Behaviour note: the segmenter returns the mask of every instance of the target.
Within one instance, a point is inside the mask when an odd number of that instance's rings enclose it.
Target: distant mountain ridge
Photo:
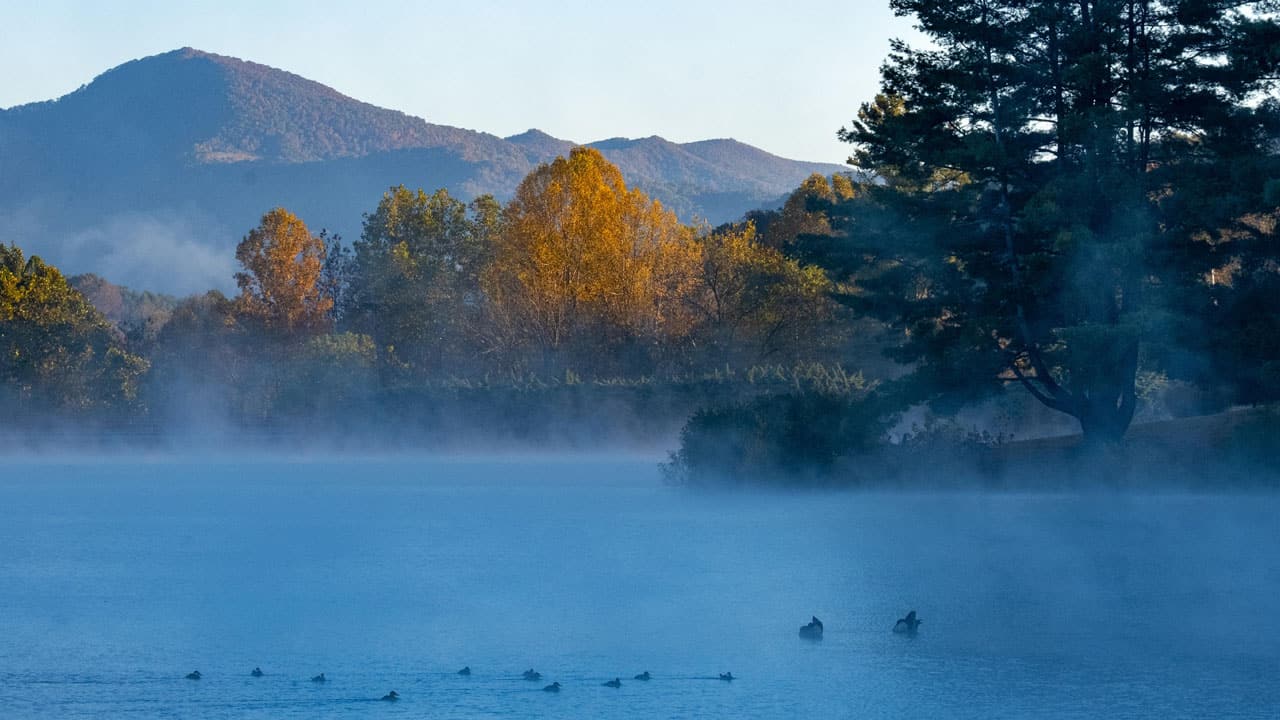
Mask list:
[[[299,213],[312,226],[357,236],[362,213],[371,210],[387,187],[399,184],[431,190],[442,186],[463,199],[489,192],[505,200],[529,171],[578,145],[535,129],[509,137],[442,125],[365,103],[302,76],[244,60],[186,48],[121,64],[62,98],[0,110],[0,242],[18,242],[77,272],[93,272],[136,286],[178,293],[230,282],[228,252],[266,209],[281,204]],[[640,139],[613,138],[589,143],[620,167],[628,183],[640,187],[689,220],[700,218],[715,223],[736,219],[750,209],[775,205],[809,174],[841,172],[844,166],[788,160],[730,139],[679,144],[654,136]]]

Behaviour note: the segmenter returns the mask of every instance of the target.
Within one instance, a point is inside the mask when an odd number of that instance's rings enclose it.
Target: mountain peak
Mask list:
[[[126,62],[99,75],[91,83],[57,100],[15,108],[23,115],[38,114],[56,104],[64,121],[81,125],[80,132],[118,132],[118,136],[101,138],[127,148],[144,141],[152,147],[196,165],[259,161],[285,164],[355,157],[402,149],[437,147],[457,142],[470,132],[428,123],[421,119],[359,101],[322,84],[273,67],[189,47]]]
[[[590,146],[602,150],[620,150],[638,147],[678,147],[678,145],[658,135],[653,135],[641,138],[613,137],[590,143]]]
[[[559,156],[567,156],[572,148],[576,146],[574,142],[553,137],[549,134],[537,129],[530,129],[522,133],[508,137],[504,140],[522,149],[530,162],[536,164],[550,161]]]
[[[513,142],[522,144],[528,143],[554,141],[555,142],[569,142],[555,137],[541,130],[535,128],[531,128],[519,134],[509,136],[503,139],[509,142]]]
[[[183,47],[166,53],[162,53],[158,56],[176,55],[185,59],[194,58],[237,60],[239,59],[229,56],[225,56],[195,48],[188,46]]]

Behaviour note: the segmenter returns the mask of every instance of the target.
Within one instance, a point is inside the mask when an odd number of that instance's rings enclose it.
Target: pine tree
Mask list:
[[[800,250],[849,282],[844,301],[896,323],[904,335],[895,357],[918,367],[911,380],[912,400],[969,400],[1015,381],[1047,406],[1078,418],[1087,440],[1114,441],[1122,437],[1136,410],[1135,376],[1150,344],[1168,330],[1157,322],[1168,292],[1186,290],[1210,252],[1198,238],[1262,207],[1268,168],[1276,151],[1277,103],[1274,92],[1280,61],[1277,3],[1210,0],[892,0],[896,13],[913,16],[934,47],[920,50],[896,41],[882,72],[882,91],[839,136],[857,147],[851,161],[878,176],[831,212],[843,218],[840,240],[815,239]]]

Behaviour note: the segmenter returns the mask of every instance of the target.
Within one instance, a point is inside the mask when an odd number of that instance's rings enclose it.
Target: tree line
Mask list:
[[[905,410],[922,407],[943,418],[993,398],[1024,397],[1076,422],[1088,445],[1118,444],[1141,408],[1172,387],[1190,388],[1197,412],[1280,400],[1280,95],[1280,24],[1276,2],[1211,0],[891,0],[931,41],[926,49],[895,41],[882,70],[882,89],[838,135],[853,146],[851,174],[808,178],[782,205],[718,228],[689,225],[633,187],[597,151],[580,148],[531,172],[508,203],[392,188],[365,218],[361,236],[351,243],[313,231],[284,208],[270,210],[238,246],[237,296],[214,292],[165,305],[136,295],[117,304],[154,308],[157,316],[116,329],[67,288],[56,270],[9,247],[0,270],[0,343],[6,392],[17,402],[96,412],[126,406],[136,417],[199,388],[221,388],[234,416],[248,423],[321,410],[331,415],[399,403],[424,408],[451,394],[537,391],[526,421],[546,424],[558,402],[590,418],[611,391],[629,396],[633,413],[689,417],[671,467],[676,474],[838,472],[886,441]]]
[[[193,399],[245,424],[280,422],[285,417],[371,413],[379,404],[431,403],[414,395],[430,388],[528,387],[588,383],[647,387],[705,376],[728,377],[767,364],[791,369],[807,363],[836,362],[840,333],[825,273],[790,258],[759,236],[752,224],[720,229],[682,224],[671,211],[625,183],[620,172],[595,149],[580,148],[532,171],[505,206],[487,195],[465,203],[446,192],[391,188],[365,217],[361,234],[353,243],[313,230],[285,208],[270,209],[236,247],[238,293],[229,297],[217,290],[181,300],[140,296],[89,275],[72,281],[121,318],[113,325],[55,269],[9,246],[0,286],[7,397],[13,407],[74,415],[93,405],[97,416],[136,420],[182,412]]]

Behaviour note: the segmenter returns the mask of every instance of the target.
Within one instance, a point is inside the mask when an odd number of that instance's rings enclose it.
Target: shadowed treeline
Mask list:
[[[687,427],[673,466],[694,477],[720,473],[852,480],[887,423],[900,440],[887,467],[860,474],[881,479],[930,462],[940,480],[986,466],[1007,467],[1009,482],[1052,483],[1097,477],[1168,477],[1173,457],[1210,479],[1236,472],[1237,449],[1256,461],[1267,453],[1266,417],[1236,431],[1253,437],[1241,447],[1206,444],[1175,429],[1159,452],[1124,441],[1132,422],[1160,406],[1201,414],[1280,400],[1280,345],[1275,344],[1280,282],[1280,103],[1277,99],[1280,29],[1273,2],[934,2],[893,0],[895,12],[913,17],[931,46],[917,49],[897,40],[882,70],[882,89],[838,135],[855,147],[851,161],[874,176],[843,195],[818,183],[805,188],[810,218],[785,249],[789,255],[824,268],[839,303],[890,328],[886,349],[904,373],[854,405],[808,398],[756,401],[698,414]],[[1010,388],[1075,424],[1082,436],[1081,463],[1043,447],[1044,453],[987,450],[1011,427],[950,425],[975,407],[1007,415]],[[943,419],[914,434],[899,426],[915,413]],[[1189,458],[1187,447],[1198,447],[1206,454]]]

